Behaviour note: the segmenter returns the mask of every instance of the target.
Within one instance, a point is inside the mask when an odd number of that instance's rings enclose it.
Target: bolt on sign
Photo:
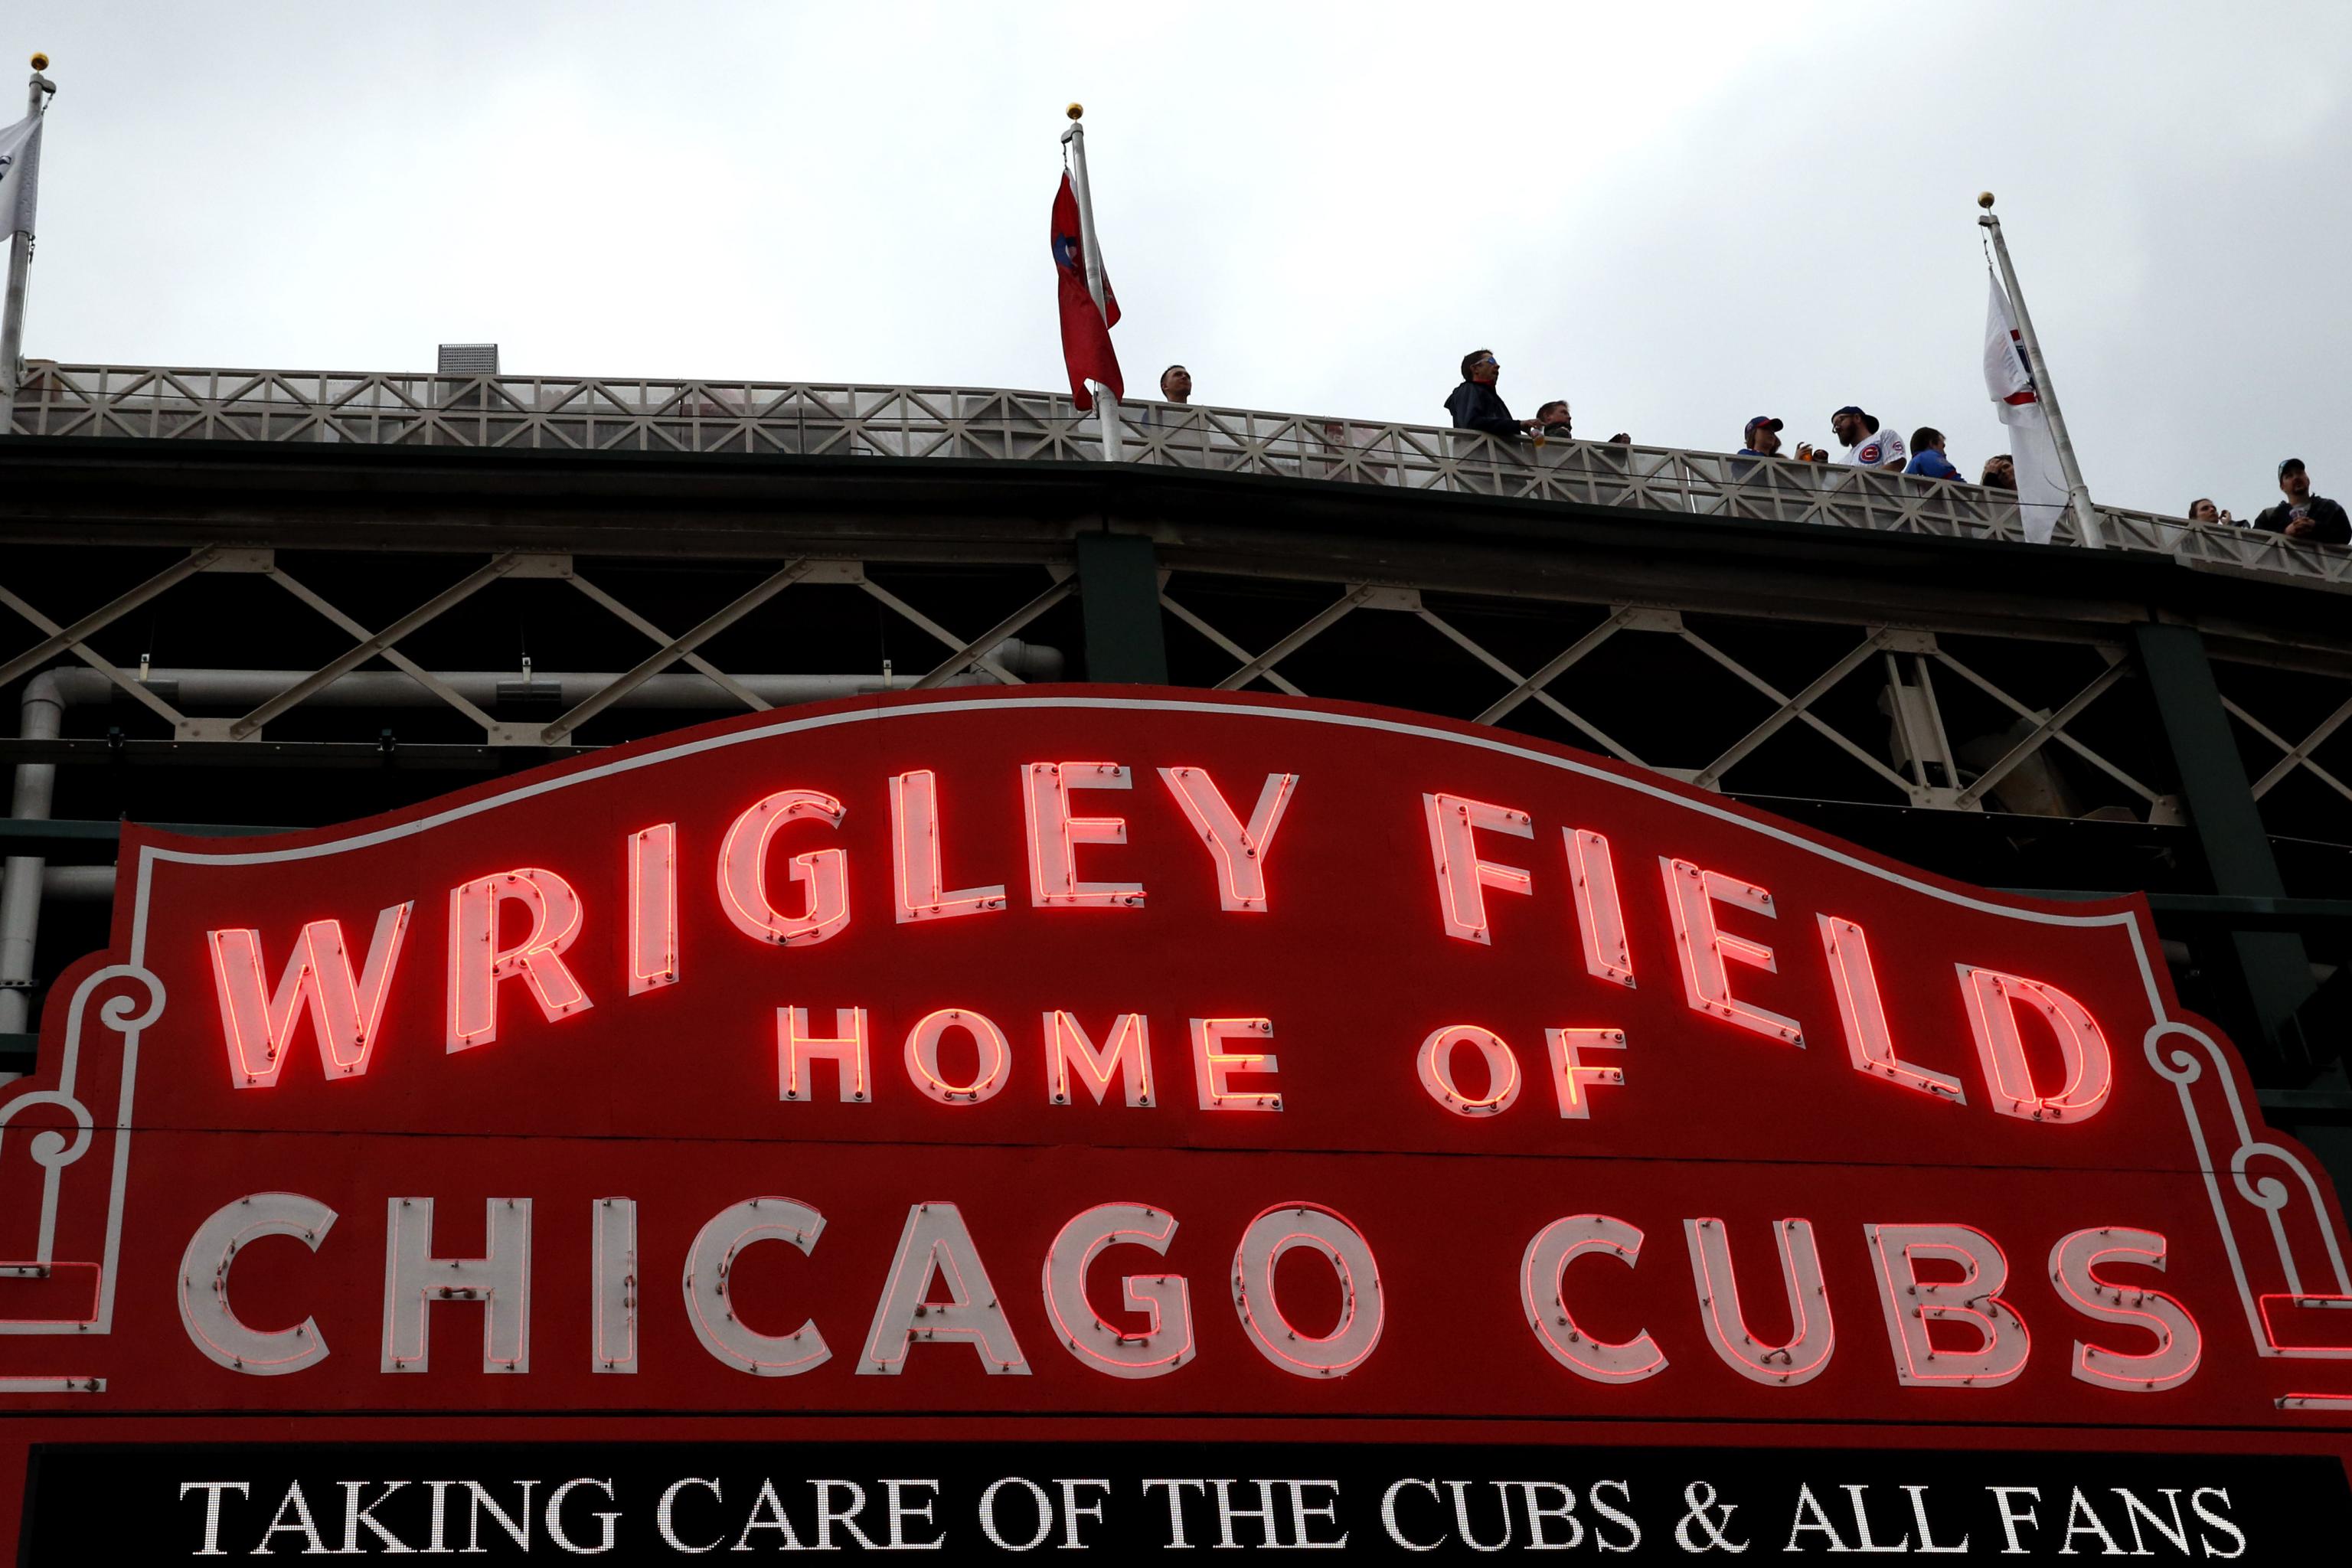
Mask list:
[[[350,826],[257,841],[125,832],[112,942],[52,991],[37,1075],[0,1089],[0,1521],[28,1563],[409,1552],[652,1560],[711,1551],[1334,1550],[1369,1560],[1427,1551],[2252,1557],[2351,1521],[2352,1294],[2337,1202],[2310,1155],[2265,1128],[2235,1050],[2176,1005],[2143,902],[2051,905],[1958,886],[1641,772],[1494,731],[1334,703],[1099,688],[1024,689],[770,711],[636,745]]]

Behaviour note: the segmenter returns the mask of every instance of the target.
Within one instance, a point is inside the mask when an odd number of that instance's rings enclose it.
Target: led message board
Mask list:
[[[2307,1153],[2265,1129],[2234,1050],[2176,1005],[2143,904],[2048,905],[1951,884],[1645,773],[1493,731],[1336,704],[1107,688],[1024,689],[798,708],[684,732],[345,827],[257,841],[125,834],[111,951],[78,965],[50,998],[39,1073],[0,1092],[0,1517],[36,1563],[125,1538],[156,1557],[434,1552],[648,1558],[712,1550],[1422,1549],[1947,1552],[2236,1555],[2344,1507],[2352,1300],[2336,1201]]]

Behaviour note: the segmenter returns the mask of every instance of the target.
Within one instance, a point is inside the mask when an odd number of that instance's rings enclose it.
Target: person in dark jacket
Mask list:
[[[1535,427],[1537,422],[1516,420],[1495,389],[1500,366],[1490,350],[1480,349],[1465,356],[1461,367],[1464,379],[1444,402],[1454,427],[1481,431],[1510,440]]]
[[[2342,545],[2352,544],[2352,521],[2340,503],[2314,494],[2303,459],[2290,458],[2278,466],[2278,479],[2284,500],[2261,513],[2252,525],[2257,529],[2307,542]]]

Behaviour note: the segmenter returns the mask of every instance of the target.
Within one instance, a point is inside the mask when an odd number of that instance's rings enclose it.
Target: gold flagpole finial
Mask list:
[[[1075,121],[1082,118],[1084,112],[1083,104],[1076,102],[1072,102],[1066,106],[1066,112],[1068,118]]]
[[[1982,208],[1990,211],[1994,204],[1995,199],[1993,192],[1986,191],[1980,193],[1977,199],[1978,205]]]
[[[49,59],[45,52],[37,51],[31,57],[30,63],[33,69],[37,71],[44,70],[49,66]]]

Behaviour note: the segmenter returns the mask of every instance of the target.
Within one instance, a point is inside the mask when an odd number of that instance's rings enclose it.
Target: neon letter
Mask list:
[[[1319,1205],[1291,1202],[1263,1211],[1246,1228],[1234,1256],[1235,1303],[1240,1321],[1262,1354],[1276,1366],[1298,1377],[1344,1375],[1371,1354],[1384,1326],[1384,1307],[1375,1258],[1366,1239],[1345,1217]],[[1318,1338],[1298,1333],[1282,1312],[1275,1293],[1276,1265],[1284,1254],[1300,1247],[1322,1255],[1336,1274],[1344,1300],[1339,1319],[1330,1334]]]
[[[1475,1025],[1455,1025],[1438,1027],[1424,1039],[1418,1053],[1417,1065],[1421,1083],[1430,1097],[1454,1114],[1469,1117],[1499,1113],[1516,1101],[1521,1083],[1515,1055],[1496,1033]],[[1454,1080],[1451,1062],[1456,1046],[1470,1046],[1482,1054],[1489,1082],[1485,1097],[1470,1098]]]
[[[256,1376],[290,1373],[324,1359],[330,1352],[314,1319],[307,1315],[297,1328],[274,1331],[251,1329],[234,1313],[228,1299],[228,1278],[238,1250],[257,1236],[296,1236],[314,1253],[338,1217],[336,1211],[310,1197],[295,1194],[272,1192],[252,1194],[219,1208],[198,1226],[183,1255],[178,1298],[181,1319],[191,1340],[205,1356],[221,1366]]]
[[[1625,1076],[1622,1068],[1602,1068],[1583,1063],[1580,1052],[1592,1049],[1624,1050],[1624,1031],[1612,1028],[1552,1028],[1546,1031],[1560,1116],[1565,1119],[1590,1119],[1590,1102],[1583,1091],[1584,1085],[1621,1086]]]
[[[1878,1279],[1899,1382],[1906,1385],[1994,1387],[2012,1381],[2022,1371],[2030,1352],[2030,1336],[2024,1324],[2000,1293],[2008,1281],[2006,1258],[1989,1235],[1962,1225],[1865,1225],[1865,1235]],[[1929,1326],[1936,1321],[1965,1321],[1981,1337],[1982,1344],[1971,1352],[1937,1348]],[[1916,1262],[1924,1258],[1957,1263],[1964,1272],[1959,1280],[1930,1282],[1918,1279]]]
[[[604,1197],[592,1205],[593,1310],[592,1373],[631,1374],[637,1373],[637,1248],[635,1201],[626,1197]]]
[[[991,1019],[967,1009],[942,1009],[922,1017],[911,1029],[904,1045],[907,1070],[919,1090],[940,1103],[952,1105],[960,1101],[973,1105],[992,1098],[1003,1089],[1009,1076],[1010,1050],[1005,1036]],[[943,1036],[950,1029],[961,1029],[971,1038],[979,1056],[978,1069],[971,1084],[950,1084],[940,1076],[939,1049]]]
[[[1268,773],[1247,826],[1242,824],[1206,769],[1181,767],[1158,770],[1182,812],[1208,846],[1219,868],[1222,909],[1263,913],[1267,906],[1265,862],[1289,797],[1299,779],[1296,773]]]
[[[523,978],[548,1021],[585,1012],[593,1005],[560,956],[576,939],[582,924],[582,903],[571,885],[557,873],[538,868],[522,868],[462,884],[450,891],[449,952],[451,1010],[446,1049],[451,1053],[490,1043],[498,1037],[497,987],[501,981]],[[523,904],[530,915],[530,931],[513,947],[497,947],[499,907],[508,900]]]
[[[845,852],[837,848],[793,855],[789,861],[791,881],[808,885],[806,910],[799,916],[785,916],[768,897],[766,869],[769,846],[775,833],[789,821],[818,819],[837,829],[845,813],[837,800],[815,791],[788,790],[769,795],[743,813],[731,825],[722,845],[718,879],[722,905],[736,926],[749,936],[783,945],[798,942],[813,946],[838,933],[849,921]]]
[[[937,781],[931,770],[918,770],[892,776],[888,784],[892,816],[895,899],[898,923],[1002,910],[1007,906],[1003,884],[947,891],[943,889]]]
[[[1598,1342],[1581,1330],[1564,1302],[1564,1270],[1573,1259],[1589,1252],[1612,1256],[1631,1267],[1636,1263],[1644,1235],[1639,1227],[1607,1215],[1581,1215],[1554,1221],[1533,1237],[1523,1256],[1521,1273],[1522,1305],[1546,1349],[1561,1364],[1580,1375],[1600,1383],[1623,1384],[1643,1380],[1664,1369],[1668,1361],[1646,1329],[1624,1342]]]
[[[1043,1014],[1049,1097],[1052,1104],[1073,1103],[1069,1067],[1075,1062],[1096,1103],[1102,1104],[1115,1070],[1121,1078],[1128,1106],[1149,1107],[1153,1101],[1148,1022],[1143,1014],[1123,1014],[1115,1020],[1108,1045],[1098,1051],[1076,1016],[1063,1010]]]
[[[266,994],[259,931],[247,928],[207,932],[234,1087],[269,1087],[276,1083],[291,1039],[296,1017],[307,1004],[325,1076],[356,1077],[366,1072],[413,904],[409,902],[381,910],[363,970],[355,982],[338,920],[306,923],[297,940],[274,996]]]
[[[1967,1103],[1958,1078],[1933,1072],[1900,1059],[1895,1051],[1863,927],[1852,921],[1820,913],[1817,920],[1832,981],[1851,1060],[1856,1070],[1956,1104]]]
[[[1731,1256],[1727,1228],[1721,1218],[1685,1219],[1685,1233],[1706,1336],[1721,1359],[1743,1376],[1765,1385],[1799,1385],[1811,1381],[1826,1368],[1834,1349],[1834,1332],[1813,1227],[1808,1220],[1784,1219],[1774,1224],[1791,1323],[1791,1338],[1780,1346],[1760,1345],[1747,1330]]]
[[[2186,1383],[2197,1371],[2201,1356],[2201,1335],[2192,1318],[2179,1300],[2164,1292],[2146,1288],[2109,1284],[2095,1278],[2095,1266],[2110,1258],[2161,1270],[2165,1268],[2166,1238],[2158,1233],[2120,1226],[2077,1229],[2053,1247],[2049,1270],[2078,1310],[2104,1321],[2126,1324],[2155,1334],[2155,1349],[2142,1353],[2120,1352],[2074,1342],[2072,1374],[2079,1380],[2131,1393],[2157,1392]]]
[[[1681,860],[1660,857],[1688,1006],[1696,1010],[1802,1048],[1805,1043],[1797,1020],[1731,997],[1726,960],[1734,960],[1770,973],[1778,973],[1773,949],[1719,931],[1712,906],[1719,900],[1777,918],[1769,893],[1759,888]]]
[[[1079,817],[1070,815],[1070,791],[1082,788],[1128,790],[1133,784],[1129,768],[1109,763],[1068,762],[1028,763],[1022,768],[1034,906],[1141,908],[1146,894],[1139,883],[1082,882],[1076,878],[1076,848],[1083,844],[1124,845],[1127,841],[1126,822],[1122,817]]]
[[[487,1257],[468,1259],[439,1258],[431,1255],[434,1199],[394,1197],[388,1199],[382,1373],[424,1373],[428,1368],[430,1305],[453,1300],[483,1303],[483,1371],[529,1372],[530,1276],[531,1199],[486,1199]],[[510,1348],[507,1355],[498,1353],[501,1342]]]
[[[1474,832],[1481,828],[1528,838],[1533,837],[1532,817],[1523,812],[1442,794],[1424,794],[1423,799],[1440,899],[1441,921],[1447,936],[1491,945],[1484,894],[1486,887],[1518,894],[1531,893],[1532,878],[1525,868],[1479,859]]]
[[[629,839],[630,932],[630,995],[676,983],[678,977],[678,934],[676,823],[665,823],[637,831]]]
[[[1079,1362],[1110,1376],[1135,1379],[1160,1376],[1175,1370],[1194,1354],[1187,1282],[1183,1275],[1129,1275],[1121,1280],[1125,1309],[1148,1314],[1149,1328],[1131,1333],[1105,1323],[1091,1307],[1085,1282],[1091,1265],[1102,1252],[1118,1244],[1140,1245],[1163,1257],[1178,1226],[1172,1215],[1138,1204],[1114,1203],[1097,1205],[1071,1218],[1050,1245],[1042,1273],[1046,1309],[1066,1347]]]
[[[958,1207],[951,1203],[931,1202],[910,1205],[887,1288],[874,1320],[858,1374],[898,1375],[912,1344],[943,1336],[970,1342],[990,1375],[1029,1375],[1030,1372]],[[941,1304],[929,1300],[934,1280],[945,1279],[951,1300]]]
[[[815,1209],[788,1197],[764,1196],[735,1204],[715,1215],[697,1234],[684,1268],[682,1289],[688,1317],[703,1347],[721,1362],[752,1375],[796,1375],[829,1361],[831,1351],[812,1320],[787,1335],[768,1335],[748,1327],[735,1311],[729,1276],[740,1251],[761,1240],[782,1241],[809,1255],[825,1227],[824,1216]]]
[[[1972,1029],[1997,1112],[2030,1120],[2057,1120],[2072,1112],[2079,1121],[2099,1110],[2112,1083],[2112,1054],[2095,1021],[2078,1000],[2045,983],[1960,963],[1958,967]],[[2040,1015],[2053,1032],[2067,1075],[2064,1087],[2053,1095],[2042,1094],[2033,1083],[2014,1010],[2021,1002]]]
[[[835,1037],[812,1037],[807,1009],[787,1006],[777,1011],[781,1099],[790,1101],[814,1098],[813,1081],[803,1084],[802,1068],[803,1061],[830,1060],[836,1065],[838,1098],[845,1102],[866,1100],[869,1067],[866,1013],[864,1008],[836,1008]]]
[[[1609,841],[1605,837],[1587,829],[1563,829],[1571,868],[1575,906],[1588,971],[1594,975],[1634,989],[1635,982]]]
[[[1270,1037],[1273,1027],[1270,1019],[1193,1019],[1189,1023],[1193,1047],[1199,1108],[1205,1110],[1280,1111],[1283,1103],[1279,1092],[1247,1092],[1231,1088],[1229,1075],[1238,1072],[1272,1075],[1280,1069],[1276,1054],[1228,1053],[1221,1049],[1229,1038],[1249,1035]]]

